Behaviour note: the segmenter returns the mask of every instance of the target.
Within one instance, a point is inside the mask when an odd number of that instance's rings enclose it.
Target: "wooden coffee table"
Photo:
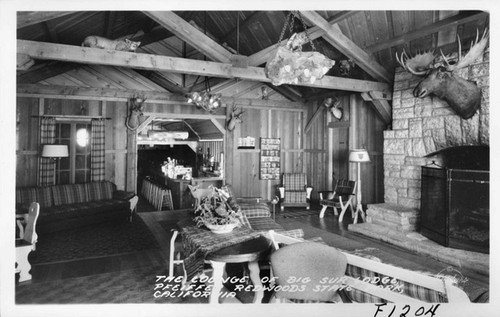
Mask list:
[[[248,266],[251,280],[253,284],[257,289],[254,296],[253,303],[261,303],[264,293],[262,287],[262,283],[260,279],[260,271],[258,261],[265,258],[270,249],[271,241],[261,235],[260,237],[250,240],[212,252],[207,255],[206,260],[210,261],[213,269],[213,275],[214,283],[209,302],[211,304],[217,304],[218,302],[220,293],[223,287],[223,276],[225,269],[226,263],[243,263],[248,262]]]

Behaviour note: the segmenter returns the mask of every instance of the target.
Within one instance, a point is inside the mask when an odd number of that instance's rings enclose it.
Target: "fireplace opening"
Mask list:
[[[462,146],[447,149],[428,155],[430,164],[421,168],[421,200],[420,231],[424,236],[445,246],[484,253],[489,253],[489,146]]]

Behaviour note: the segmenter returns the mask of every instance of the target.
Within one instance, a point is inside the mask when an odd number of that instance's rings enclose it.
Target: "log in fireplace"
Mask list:
[[[466,146],[450,148],[430,155],[432,164],[422,167],[421,174],[421,200],[420,231],[424,236],[445,246],[484,253],[489,253],[489,147],[477,146]]]

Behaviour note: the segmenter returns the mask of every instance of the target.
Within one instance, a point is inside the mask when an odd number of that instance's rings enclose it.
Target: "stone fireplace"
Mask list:
[[[413,97],[413,90],[421,79],[399,68],[395,71],[392,105],[392,128],[384,131],[384,175],[385,203],[368,205],[366,226],[362,224],[349,226],[351,230],[378,238],[385,236],[391,231],[402,233],[407,236],[418,230],[420,220],[421,190],[421,179],[422,167],[432,164],[436,159],[432,154],[448,148],[468,146],[489,146],[490,141],[489,126],[489,49],[483,55],[467,68],[460,70],[459,75],[478,84],[482,91],[481,107],[472,118],[464,120],[451,109],[446,102],[436,97],[432,96],[421,99]],[[373,230],[374,234],[366,233]]]
[[[436,97],[428,97],[421,99],[413,97],[413,89],[420,79],[399,68],[396,72],[395,76],[392,105],[393,109],[393,115],[392,130],[384,131],[384,152],[385,202],[412,208],[420,208],[420,181],[421,167],[431,163],[426,155],[451,147],[471,145],[489,145],[489,50],[484,55],[466,69],[462,69],[460,75],[465,78],[476,82],[482,90],[481,107],[473,117],[467,120],[462,119],[454,113],[447,103]]]

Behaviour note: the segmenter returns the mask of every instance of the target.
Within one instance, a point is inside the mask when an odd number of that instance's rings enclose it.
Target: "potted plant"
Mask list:
[[[239,227],[241,224],[239,217],[241,216],[240,211],[232,209],[226,198],[220,192],[216,191],[213,196],[203,197],[199,205],[195,210],[196,217],[193,218],[199,228],[200,227],[205,226],[213,232],[216,233],[227,233],[232,231],[235,227]]]

